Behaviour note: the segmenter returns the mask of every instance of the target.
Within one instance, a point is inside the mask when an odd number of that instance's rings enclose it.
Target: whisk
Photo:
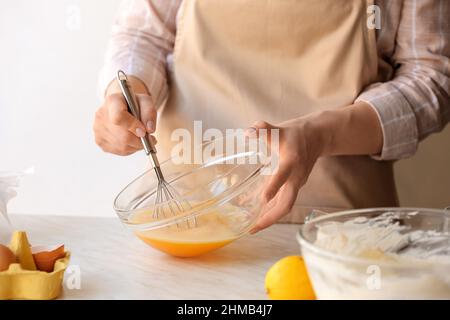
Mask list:
[[[177,216],[182,214],[192,208],[188,201],[182,197],[174,187],[166,181],[160,167],[160,164],[157,157],[156,148],[146,135],[140,139],[146,154],[150,158],[151,164],[154,170],[158,180],[157,189],[154,204],[153,218],[156,219],[167,218],[171,216]],[[128,83],[127,75],[120,69],[117,74],[117,78],[123,95],[128,106],[128,111],[139,120],[141,120],[140,108],[136,97]],[[191,227],[192,223],[195,227],[197,224],[196,218],[186,219],[187,226]],[[180,228],[180,223],[176,225]]]

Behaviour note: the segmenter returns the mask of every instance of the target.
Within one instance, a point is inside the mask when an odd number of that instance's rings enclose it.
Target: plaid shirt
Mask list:
[[[391,160],[409,157],[416,152],[419,141],[432,133],[442,130],[450,119],[450,0],[374,0],[381,10],[381,29],[377,31],[377,46],[379,61],[379,81],[364,89],[357,100],[367,102],[377,111],[382,127],[384,139],[382,153],[374,158],[382,160]],[[100,90],[104,91],[119,68],[142,79],[159,106],[168,94],[166,66],[171,60],[176,35],[177,13],[182,0],[125,0],[122,4],[115,24],[100,81]]]

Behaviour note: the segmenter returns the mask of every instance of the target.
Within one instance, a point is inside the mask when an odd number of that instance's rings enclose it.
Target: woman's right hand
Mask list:
[[[116,80],[108,87],[104,101],[96,113],[93,128],[95,136],[95,142],[103,151],[114,154],[123,156],[130,155],[143,148],[140,138],[155,132],[157,113],[155,108],[144,84],[136,78],[129,77],[129,82],[132,87],[141,110],[141,122],[128,112],[127,105]],[[155,137],[148,135],[155,145],[156,142]]]

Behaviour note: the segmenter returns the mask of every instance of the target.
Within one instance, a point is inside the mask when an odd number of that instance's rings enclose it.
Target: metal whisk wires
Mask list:
[[[154,205],[153,219],[168,218],[172,216],[180,216],[192,209],[191,205],[177,192],[177,190],[166,181],[162,172],[160,166],[156,153],[156,148],[146,135],[145,137],[140,138],[145,152],[150,159],[153,168],[157,177],[158,181]],[[138,119],[141,120],[140,108],[137,99],[128,83],[127,75],[123,71],[119,70],[117,74],[117,78],[123,95],[127,103],[129,112]],[[195,218],[186,219],[186,224],[188,228],[197,226],[197,222]],[[179,223],[177,225],[179,228],[183,226]]]

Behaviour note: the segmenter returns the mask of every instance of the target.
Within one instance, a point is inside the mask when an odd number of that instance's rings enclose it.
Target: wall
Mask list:
[[[145,163],[144,155],[137,155],[130,158],[120,158],[105,154],[98,149],[93,142],[92,123],[94,112],[98,106],[97,81],[110,31],[119,0],[13,0],[0,8],[0,170],[16,170],[34,166],[35,174],[24,179],[17,198],[11,201],[10,211],[23,213],[44,214],[94,215],[113,216],[112,203],[114,197],[126,183],[142,171]]]

